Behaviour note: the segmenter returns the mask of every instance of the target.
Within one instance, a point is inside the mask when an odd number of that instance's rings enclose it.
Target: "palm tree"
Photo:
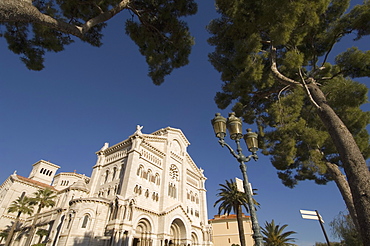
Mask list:
[[[10,230],[6,240],[5,245],[6,246],[10,245],[11,242],[14,235],[14,232],[18,224],[21,214],[26,214],[31,215],[33,211],[33,205],[30,204],[30,200],[31,199],[26,196],[21,196],[12,202],[8,209],[8,213],[12,213],[16,212],[17,216]]]
[[[31,204],[33,205],[37,205],[38,207],[37,211],[35,215],[31,226],[30,233],[28,237],[25,245],[28,246],[31,244],[33,236],[35,230],[35,226],[37,219],[38,216],[43,208],[48,207],[52,207],[56,204],[54,200],[56,196],[54,192],[49,188],[45,188],[47,189],[40,189],[34,193],[35,197],[31,198]]]
[[[294,246],[296,245],[288,242],[293,242],[296,240],[293,238],[289,238],[289,236],[296,233],[297,232],[291,231],[284,232],[283,233],[284,229],[289,225],[285,224],[283,226],[277,225],[276,226],[274,221],[273,219],[271,223],[270,223],[266,221],[265,224],[265,228],[262,228],[262,232],[264,235],[265,246]]]
[[[10,226],[8,231],[8,229],[4,230],[3,229],[0,233],[0,245],[2,243],[3,239],[7,240],[6,239],[9,233],[10,228]]]
[[[45,229],[39,229],[36,233],[39,237],[39,238],[38,244],[40,245],[44,236],[48,236],[49,235],[49,231]]]
[[[219,189],[219,193],[215,196],[221,197],[214,203],[214,208],[219,202],[218,212],[219,216],[223,211],[226,214],[230,214],[231,211],[234,211],[236,214],[238,227],[239,235],[241,246],[246,246],[242,214],[242,205],[246,209],[247,213],[249,211],[248,202],[245,193],[238,191],[236,182],[230,179],[230,181],[226,180],[224,184],[219,184],[222,188]],[[254,205],[260,205],[254,200],[253,198]]]

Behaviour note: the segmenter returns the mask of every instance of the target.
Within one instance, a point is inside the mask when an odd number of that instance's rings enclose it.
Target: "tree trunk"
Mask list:
[[[360,227],[358,223],[357,214],[354,205],[353,199],[349,185],[344,174],[340,171],[338,166],[334,164],[327,162],[326,163],[327,168],[328,166],[328,170],[337,186],[339,190],[346,205],[353,222],[354,222],[356,228],[359,233],[360,231]]]
[[[77,26],[60,20],[55,19],[48,15],[42,13],[32,4],[32,0],[0,0],[0,22],[10,22],[33,23],[38,23],[44,25],[62,32],[70,34],[79,38],[84,38],[84,34],[90,30],[93,27],[110,19],[123,10],[129,8],[130,0],[123,0],[115,5],[114,7],[107,11],[103,12],[89,20],[81,26]]]
[[[236,212],[238,228],[240,242],[241,246],[246,246],[246,243],[244,231],[243,218],[242,207],[240,205],[236,207],[238,208],[234,208]]]
[[[44,25],[75,36],[81,38],[83,37],[82,32],[81,33],[82,28],[73,25],[62,21],[59,21],[51,17],[40,12],[36,7],[32,5],[32,1],[28,0],[16,0],[18,1],[10,0],[0,0],[0,22],[9,22],[32,23],[39,23]]]
[[[347,192],[341,192],[344,200],[350,204],[352,199],[355,211],[351,211],[351,206],[348,208],[356,226],[356,217],[357,219],[357,224],[364,245],[370,245],[370,173],[366,164],[366,162],[351,133],[342,121],[334,111],[327,103],[325,96],[313,78],[306,79],[308,83],[306,86],[306,80],[304,85],[307,91],[308,96],[312,103],[316,106],[318,114],[321,120],[326,127],[337,150],[340,156],[350,189],[352,197]],[[271,70],[273,74],[280,82],[293,86],[303,86],[302,84],[285,76],[278,71],[276,61],[276,49],[271,45]],[[340,171],[340,177],[337,177],[337,184],[339,189],[344,188],[340,186],[344,183],[340,181],[342,175]],[[352,215],[356,212],[356,216]]]
[[[345,125],[332,108],[328,105],[324,94],[315,82],[313,82],[307,85],[312,98],[317,104],[319,107],[317,111],[319,116],[326,127],[340,156],[352,195],[354,205],[357,215],[357,221],[360,228],[360,232],[364,245],[370,245],[370,174],[365,160],[352,135]]]
[[[5,243],[5,246],[9,246],[13,238],[15,229],[16,229],[17,225],[18,224],[21,213],[22,212],[18,212],[17,216],[10,230]]]
[[[25,246],[30,246],[32,242],[35,232],[37,219],[38,219],[38,215],[40,214],[42,208],[40,207],[42,206],[39,206],[37,211],[33,218],[29,233],[29,237],[28,235],[27,239],[25,243]]]

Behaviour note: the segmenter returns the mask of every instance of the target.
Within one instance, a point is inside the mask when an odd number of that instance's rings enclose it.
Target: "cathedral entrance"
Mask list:
[[[186,229],[184,224],[182,220],[178,219],[175,219],[172,223],[170,229],[170,239],[168,245],[171,246],[181,246],[186,245]]]
[[[151,237],[152,233],[152,228],[149,221],[146,219],[141,219],[138,224],[136,228],[136,233],[134,237],[132,246],[151,246],[153,245],[153,241]]]
[[[196,246],[200,245],[198,242],[198,238],[196,234],[194,233],[193,232],[191,236],[192,240],[192,246]]]

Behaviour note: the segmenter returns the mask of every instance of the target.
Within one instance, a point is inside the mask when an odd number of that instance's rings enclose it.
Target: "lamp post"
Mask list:
[[[258,149],[257,134],[251,131],[251,129],[247,129],[247,133],[243,136],[242,131],[242,122],[240,118],[236,117],[234,112],[229,114],[229,119],[224,118],[220,113],[216,113],[215,118],[211,121],[217,138],[219,139],[219,142],[222,147],[226,146],[229,150],[232,155],[237,159],[240,165],[239,166],[243,176],[243,184],[249,208],[250,215],[252,224],[253,236],[255,242],[255,246],[263,246],[263,239],[257,217],[255,208],[253,203],[252,194],[252,190],[250,189],[245,162],[248,162],[252,159],[257,160],[258,158],[256,152]],[[232,147],[225,142],[226,132],[226,128],[229,130],[230,138],[236,142],[237,150],[236,153]],[[240,138],[244,138],[247,145],[248,149],[252,154],[248,156],[246,156],[242,153],[242,149],[240,143]]]

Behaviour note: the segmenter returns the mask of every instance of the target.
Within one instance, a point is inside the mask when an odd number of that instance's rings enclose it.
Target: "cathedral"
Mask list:
[[[0,230],[9,229],[17,217],[17,213],[9,213],[8,209],[14,200],[22,196],[32,197],[37,190],[48,188],[56,192],[55,206],[43,208],[39,214],[20,214],[20,222],[10,244],[12,246],[24,245],[31,240],[31,245],[39,243],[50,246],[180,246],[211,245],[211,228],[208,221],[205,182],[206,178],[187,152],[188,141],[181,130],[169,127],[147,134],[141,132],[143,126],[137,126],[136,132],[125,140],[112,146],[107,143],[96,153],[98,159],[92,169],[91,177],[73,172],[56,173],[60,167],[48,161],[41,160],[35,163],[28,178],[18,175],[16,172],[8,177],[0,187]],[[36,226],[34,233],[41,229],[47,232],[45,236],[30,233],[31,224]]]

